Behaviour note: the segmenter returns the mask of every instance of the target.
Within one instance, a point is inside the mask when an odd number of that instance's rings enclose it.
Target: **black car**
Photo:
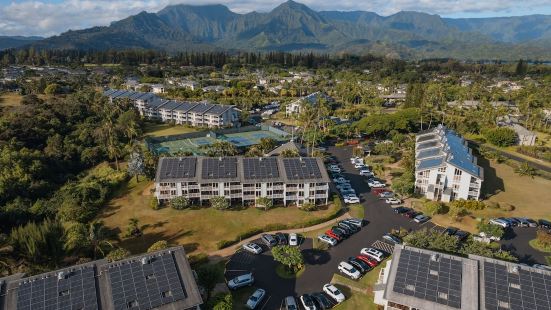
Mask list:
[[[464,241],[469,235],[469,233],[461,230],[457,230],[454,235],[454,236],[458,238],[459,241]]]
[[[311,295],[307,294],[303,294],[299,299],[305,309],[314,309],[315,307],[314,299],[313,299]]]
[[[351,229],[346,225],[341,225],[341,223],[340,223],[335,226],[345,231],[347,235],[351,235],[356,231],[354,231]]]
[[[315,300],[320,309],[330,309],[332,306],[332,304],[326,296],[322,293],[316,292],[318,293],[314,293],[311,295]]]
[[[360,228],[356,226],[345,221],[342,221],[338,223],[339,228],[340,227],[343,227],[349,230],[353,233],[359,232]]]
[[[340,228],[335,226],[334,225],[331,229],[332,232],[340,238],[343,239],[347,237],[346,233]]]
[[[551,229],[551,222],[548,221],[543,219],[539,219],[538,222],[539,226],[547,229]]]
[[[411,209],[406,207],[396,207],[398,208],[394,208],[394,212],[397,214],[401,214],[411,211]]]
[[[458,230],[457,228],[453,227],[449,227],[444,230],[443,234],[446,234],[450,236],[456,235],[455,234]]]
[[[349,263],[357,269],[362,273],[364,273],[370,271],[372,268],[366,263],[365,262],[354,257],[349,257],[348,259],[348,263]]]
[[[512,227],[516,227],[520,226],[521,222],[521,221],[516,218],[505,218],[506,221],[510,221],[508,222],[510,223]]]
[[[286,235],[280,232],[279,232],[275,234],[275,237],[280,245],[286,245],[288,244]]]

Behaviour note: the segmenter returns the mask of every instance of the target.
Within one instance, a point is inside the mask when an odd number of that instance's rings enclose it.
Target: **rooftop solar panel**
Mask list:
[[[444,157],[439,157],[435,158],[431,158],[423,160],[421,160],[417,166],[416,170],[422,170],[441,166],[444,162]]]
[[[431,140],[437,138],[437,136],[433,134],[429,135],[427,135],[420,137],[416,140],[417,143],[421,143],[422,142]]]
[[[220,115],[230,108],[232,107],[228,105],[213,105],[215,106],[208,110],[207,114],[218,115]]]
[[[203,158],[202,163],[202,173],[201,175],[203,179],[222,179],[237,178],[237,158],[233,157],[226,157],[224,158]]]
[[[283,161],[285,172],[289,180],[300,180],[320,178],[322,177],[322,175],[316,159],[317,158],[284,158]]]
[[[194,113],[201,114],[206,112],[209,110],[214,107],[214,105],[206,102],[201,102],[193,107],[193,108],[189,111]]]
[[[196,175],[196,169],[197,159],[194,157],[182,157],[178,158],[163,158],[161,159],[159,179],[162,181],[164,179],[177,179],[194,178]]]
[[[436,141],[430,141],[428,142],[420,143],[416,148],[418,151],[429,148],[436,147],[438,146],[438,142]]]
[[[273,157],[269,157],[265,158],[243,158],[243,175],[244,179],[249,180],[267,179],[274,178],[279,178],[279,172],[278,167],[277,158]]]

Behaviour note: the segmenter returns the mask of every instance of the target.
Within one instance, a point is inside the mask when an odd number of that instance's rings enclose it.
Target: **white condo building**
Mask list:
[[[423,195],[428,199],[446,202],[459,199],[471,199],[478,200],[480,197],[480,193],[483,180],[483,168],[477,165],[477,158],[472,155],[472,150],[468,147],[466,142],[463,138],[453,131],[441,125],[434,128],[420,133],[416,136],[415,155],[415,192]]]

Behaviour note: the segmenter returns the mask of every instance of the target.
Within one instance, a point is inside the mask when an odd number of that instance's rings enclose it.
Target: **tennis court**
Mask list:
[[[284,142],[288,140],[288,134],[278,130],[259,128],[254,130],[230,133],[225,134],[221,133],[205,132],[205,136],[197,136],[197,134],[189,135],[183,134],[183,135],[152,138],[147,141],[149,149],[158,154],[164,154],[175,155],[189,153],[196,155],[201,155],[205,154],[204,146],[210,145],[217,141],[226,141],[232,143],[238,148],[245,148],[260,143],[261,138],[270,138],[280,142]]]

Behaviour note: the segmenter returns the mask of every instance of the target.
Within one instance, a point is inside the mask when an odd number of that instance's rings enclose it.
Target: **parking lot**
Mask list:
[[[394,213],[391,207],[375,195],[371,193],[365,177],[361,176],[350,162],[351,148],[338,148],[330,147],[328,151],[337,157],[344,169],[342,174],[348,179],[360,198],[365,210],[364,218],[369,222],[362,230],[335,246],[326,251],[312,249],[312,240],[307,238],[301,246],[306,265],[304,273],[297,279],[283,279],[276,275],[275,270],[276,264],[268,250],[259,255],[239,252],[233,256],[227,265],[226,279],[230,279],[238,275],[252,271],[255,277],[255,287],[267,290],[267,297],[259,308],[266,309],[280,309],[281,301],[287,296],[292,295],[297,297],[305,293],[321,292],[323,284],[330,282],[333,276],[337,271],[338,264],[349,257],[358,255],[362,248],[373,246],[388,253],[394,248],[388,243],[382,241],[381,237],[393,229],[403,228],[413,230],[423,227],[430,229],[440,229],[430,222],[419,224],[403,216]]]

